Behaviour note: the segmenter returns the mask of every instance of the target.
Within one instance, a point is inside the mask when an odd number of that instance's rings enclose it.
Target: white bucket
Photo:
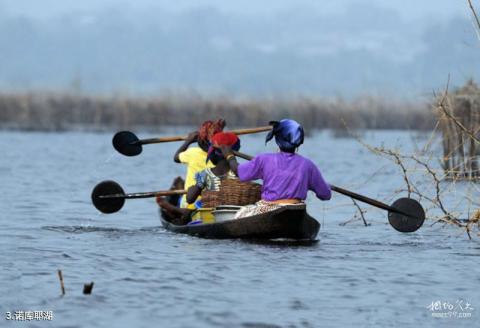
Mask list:
[[[215,217],[215,222],[221,222],[228,221],[233,219],[238,210],[236,209],[218,209],[220,210],[215,210],[212,212]]]

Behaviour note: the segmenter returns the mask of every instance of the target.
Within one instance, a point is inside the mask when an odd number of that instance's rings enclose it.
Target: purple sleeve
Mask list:
[[[317,197],[320,199],[325,200],[329,200],[331,197],[331,189],[329,185],[325,181],[322,176],[320,171],[316,166],[315,164],[311,163],[310,175],[309,184],[309,189],[315,192]]]
[[[238,169],[238,174],[239,180],[243,182],[248,181],[260,179],[263,179],[263,168],[261,156],[256,156],[258,157],[255,157],[251,160],[245,163],[239,164]]]

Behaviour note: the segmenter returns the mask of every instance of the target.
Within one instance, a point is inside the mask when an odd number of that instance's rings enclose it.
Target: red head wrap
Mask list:
[[[235,145],[239,140],[238,136],[235,134],[231,132],[221,132],[214,134],[210,139],[212,146],[217,147],[224,145],[231,146]]]
[[[223,157],[221,150],[217,148],[223,145],[230,146],[234,150],[240,150],[240,140],[237,135],[231,132],[219,132],[212,136],[210,140],[210,145],[207,157],[207,162],[214,155],[219,157]]]

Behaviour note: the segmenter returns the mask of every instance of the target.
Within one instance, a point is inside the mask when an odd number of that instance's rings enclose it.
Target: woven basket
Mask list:
[[[219,194],[221,193],[218,191],[208,191],[204,190],[201,194],[202,200],[202,207],[205,208],[213,208],[219,205],[220,205]]]
[[[221,181],[220,191],[208,191],[204,190],[201,195],[203,208],[213,208],[222,205],[234,205],[241,206],[253,204],[261,199],[261,188],[262,186],[256,183],[246,182],[241,182],[237,179],[225,179]]]
[[[219,199],[220,204],[227,205],[235,205],[242,206],[256,203],[258,201],[261,199],[261,185],[256,183],[248,182],[241,182],[237,179],[225,179],[221,181]]]

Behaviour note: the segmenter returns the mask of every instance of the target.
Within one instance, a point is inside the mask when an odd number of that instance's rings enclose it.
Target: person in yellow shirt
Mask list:
[[[220,119],[216,121],[205,121],[201,126],[199,130],[190,133],[184,143],[179,147],[174,156],[174,162],[179,163],[186,164],[186,170],[185,181],[180,177],[175,178],[173,183],[171,189],[183,189],[187,190],[196,184],[195,176],[199,172],[209,168],[213,168],[214,164],[210,161],[207,161],[207,153],[209,149],[209,139],[216,133],[222,131],[226,124],[224,120]],[[189,221],[189,213],[196,209],[195,202],[189,205],[186,200],[186,196],[181,197],[175,196],[169,196],[168,199],[161,197],[157,197],[156,201],[161,208],[174,218],[177,224],[185,224],[186,221]],[[197,141],[198,147],[190,147]]]
[[[177,163],[181,163],[187,165],[184,188],[187,190],[196,184],[195,175],[199,172],[209,168],[213,168],[214,164],[210,161],[207,161],[207,153],[209,149],[209,139],[215,134],[222,131],[225,126],[225,121],[220,119],[216,121],[208,121],[204,122],[198,131],[195,131],[189,134],[183,145],[180,146],[174,156],[174,161]],[[186,201],[186,196],[182,196],[180,204],[181,208],[195,209],[195,203],[189,205]],[[191,147],[189,146],[197,141],[198,147]]]
[[[187,190],[191,186],[195,184],[195,177],[196,173],[213,166],[212,162],[207,160],[207,154],[208,146],[205,146],[203,140],[198,140],[199,132],[196,131],[189,134],[183,145],[178,149],[174,156],[174,162],[186,165],[186,171],[184,183],[184,189]],[[188,204],[184,195],[178,205],[182,208],[195,209],[195,204]],[[189,146],[197,141],[198,147],[191,147]]]

